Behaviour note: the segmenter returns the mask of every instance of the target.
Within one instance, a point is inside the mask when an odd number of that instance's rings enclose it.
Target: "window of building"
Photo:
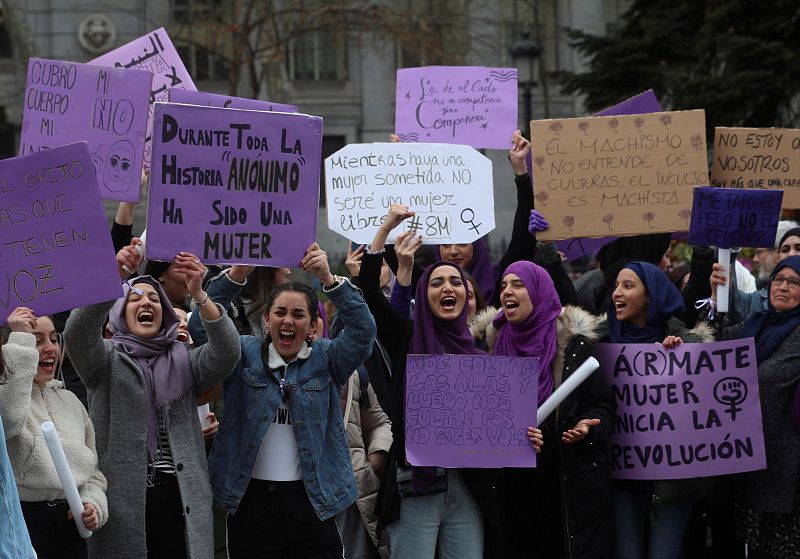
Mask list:
[[[219,81],[223,80],[227,80],[229,72],[229,63],[224,57],[198,44],[180,44],[179,39],[176,39],[176,49],[194,81],[215,80]]]
[[[346,32],[332,30],[315,30],[301,34],[290,43],[288,62],[290,78],[294,80],[321,81],[343,81],[347,79],[346,56]]]
[[[219,0],[172,0],[172,18],[174,22],[181,23],[186,23],[195,22],[201,20],[208,20],[212,15],[212,9],[219,4]]]

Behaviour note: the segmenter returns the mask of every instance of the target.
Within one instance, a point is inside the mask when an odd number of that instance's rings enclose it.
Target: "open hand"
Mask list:
[[[527,431],[527,435],[530,441],[534,448],[536,454],[539,454],[543,445],[543,435],[541,430],[534,427],[528,427]]]
[[[573,444],[578,442],[587,436],[591,427],[598,425],[601,423],[600,419],[582,419],[571,429],[562,433],[562,441],[566,444]]]

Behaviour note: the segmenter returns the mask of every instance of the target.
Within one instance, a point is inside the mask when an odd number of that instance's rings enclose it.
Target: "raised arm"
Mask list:
[[[65,346],[68,355],[84,385],[88,388],[92,388],[98,385],[106,375],[111,373],[113,353],[113,348],[110,343],[102,339],[102,329],[109,311],[114,304],[115,300],[75,309],[67,321],[64,333]]]
[[[323,289],[335,306],[345,328],[336,339],[329,343],[328,352],[329,372],[336,383],[341,386],[346,383],[354,370],[370,355],[375,337],[375,322],[358,290],[347,280],[334,276],[330,271],[326,254],[316,242],[309,247],[300,263],[302,269],[315,275],[322,283]]]
[[[223,309],[228,309],[247,283],[247,278],[255,268],[251,266],[244,266],[234,265],[228,270],[222,272],[207,283],[205,290],[210,299],[222,306]],[[195,347],[200,347],[206,343],[208,339],[199,313],[193,312],[188,325],[190,334]]]
[[[2,356],[7,372],[6,381],[0,385],[0,410],[5,428],[5,438],[9,439],[18,435],[22,429],[30,412],[32,384],[38,368],[39,355],[36,346],[35,336],[31,333],[35,324],[35,317],[31,309],[24,307],[18,307],[9,315],[7,322],[12,331],[6,344],[2,345]]]

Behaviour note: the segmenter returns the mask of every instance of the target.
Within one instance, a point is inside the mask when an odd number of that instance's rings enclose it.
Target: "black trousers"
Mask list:
[[[186,543],[184,513],[178,485],[177,478],[173,475],[156,472],[154,483],[155,487],[148,487],[146,491],[146,515],[145,519],[147,552],[147,559],[185,559],[187,554]]]
[[[309,500],[302,481],[276,482],[251,479],[236,513],[227,517],[227,530],[228,552],[230,559],[343,559],[342,543],[333,517],[323,521],[319,520]]]
[[[39,559],[87,559],[87,548],[86,541],[81,538],[73,520],[68,519],[67,515],[69,507],[66,501],[62,500],[51,503],[46,501],[34,502],[21,502],[21,507],[32,544]]]

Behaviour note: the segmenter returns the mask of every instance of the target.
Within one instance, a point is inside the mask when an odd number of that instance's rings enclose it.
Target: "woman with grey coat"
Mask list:
[[[212,500],[204,445],[194,395],[219,382],[233,370],[241,355],[236,329],[222,308],[212,302],[202,289],[203,266],[191,253],[179,253],[174,264],[183,274],[208,334],[208,344],[192,351],[176,340],[179,321],[159,282],[147,275],[125,281],[121,299],[74,310],[64,332],[68,353],[88,391],[90,415],[95,425],[99,467],[108,480],[109,521],[89,541],[89,557],[122,559],[165,558],[211,559],[213,555]],[[118,263],[130,266],[136,250],[126,246],[117,256]],[[113,338],[103,341],[101,333],[107,315]]]

